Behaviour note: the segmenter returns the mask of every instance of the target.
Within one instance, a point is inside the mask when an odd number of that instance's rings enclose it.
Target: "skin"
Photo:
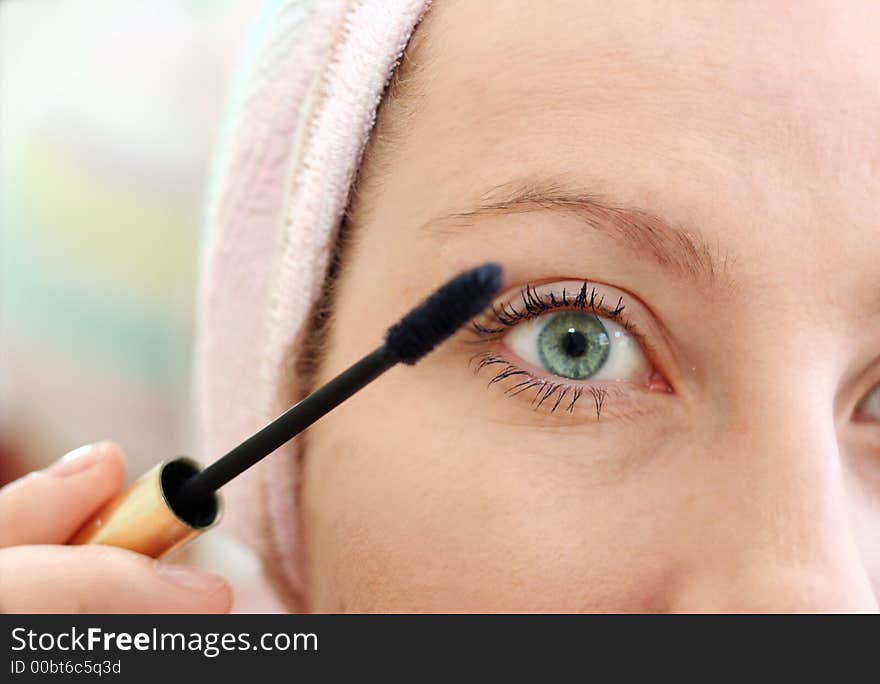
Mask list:
[[[874,611],[880,586],[880,416],[865,399],[880,382],[880,309],[875,268],[880,261],[880,146],[875,135],[880,125],[880,16],[874,3],[798,3],[574,2],[462,2],[439,0],[415,34],[404,95],[383,106],[363,172],[318,381],[326,381],[376,345],[386,327],[455,272],[491,259],[505,266],[505,291],[516,293],[523,284],[585,279],[623,291],[627,311],[650,345],[654,381],[615,382],[598,421],[592,399],[580,399],[571,413],[531,408],[532,393],[509,398],[489,367],[475,373],[466,330],[413,367],[398,366],[309,429],[302,502],[309,609],[326,611]],[[423,227],[437,217],[474,208],[488,190],[522,182],[559,185],[651,213],[704,244],[716,267],[710,278],[688,263],[676,270],[562,211],[501,212]],[[492,348],[518,359],[496,339]]]

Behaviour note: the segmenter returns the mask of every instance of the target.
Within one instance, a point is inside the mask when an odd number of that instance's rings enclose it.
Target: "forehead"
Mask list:
[[[828,238],[831,225],[838,245],[832,260],[865,259],[866,245],[876,263],[880,180],[880,63],[880,17],[875,3],[850,3],[844,13],[833,3],[807,2],[531,2],[516,0],[480,3],[437,0],[424,25],[418,58],[421,88],[409,132],[422,166],[418,174],[400,171],[409,196],[432,195],[466,200],[516,176],[569,176],[588,188],[655,211],[729,241],[733,227],[740,251],[771,249],[795,236],[801,257],[812,257],[829,269]]]
[[[730,137],[740,146],[778,150],[782,142],[791,154],[812,155],[852,141],[874,142],[874,160],[878,162],[876,132],[880,118],[880,7],[874,3],[849,3],[846,11],[818,2],[635,2],[619,3],[547,0],[538,3],[516,0],[480,3],[440,0],[428,16],[430,36],[424,54],[434,100],[452,109],[463,125],[474,121],[537,129],[532,122],[579,134],[590,134],[579,123],[603,123],[636,141],[657,143],[655,130]]]

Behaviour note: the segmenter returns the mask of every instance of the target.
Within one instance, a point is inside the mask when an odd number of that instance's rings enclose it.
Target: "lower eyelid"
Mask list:
[[[876,455],[880,450],[880,423],[876,420],[855,420],[848,426],[850,429],[847,433],[850,443],[854,448],[865,449],[869,454]],[[872,459],[872,462],[876,465],[877,461]]]
[[[510,359],[497,349],[491,347],[471,354],[470,363],[474,373],[478,375],[487,370],[492,371],[486,389],[495,389],[502,395],[498,398],[512,399],[535,413],[557,416],[561,419],[574,415],[580,423],[586,418],[596,421],[608,417],[634,416],[646,413],[648,408],[637,406],[639,396],[662,393],[636,386],[632,382],[598,381],[570,381],[533,371],[517,360]],[[486,345],[486,340],[480,340],[481,344]],[[543,398],[549,387],[549,395]],[[565,392],[560,401],[558,396]]]

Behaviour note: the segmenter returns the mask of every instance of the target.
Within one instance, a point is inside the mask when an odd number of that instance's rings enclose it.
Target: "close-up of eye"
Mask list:
[[[611,287],[582,280],[547,283],[536,286],[528,284],[501,298],[492,308],[486,320],[473,323],[478,343],[488,347],[473,357],[477,371],[490,367],[496,372],[489,382],[490,386],[505,381],[504,395],[529,398],[533,409],[548,407],[551,413],[561,408],[570,413],[584,393],[591,397],[590,408],[599,417],[610,394],[620,395],[628,389],[670,392],[669,386],[648,359],[646,335],[638,331],[634,312],[628,311],[624,293]]]

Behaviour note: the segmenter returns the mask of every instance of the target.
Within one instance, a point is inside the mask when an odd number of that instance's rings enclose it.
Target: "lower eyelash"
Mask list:
[[[471,359],[471,363],[477,361],[475,373],[488,366],[501,365],[502,367],[488,383],[487,387],[511,377],[521,376],[525,378],[504,390],[505,396],[514,396],[535,389],[535,395],[532,401],[532,410],[537,410],[554,395],[556,395],[549,412],[554,413],[564,402],[569,397],[564,410],[571,414],[574,406],[583,395],[585,389],[593,398],[597,422],[608,394],[606,389],[594,387],[586,388],[563,382],[556,382],[536,376],[530,372],[516,366],[491,350],[475,354]]]

